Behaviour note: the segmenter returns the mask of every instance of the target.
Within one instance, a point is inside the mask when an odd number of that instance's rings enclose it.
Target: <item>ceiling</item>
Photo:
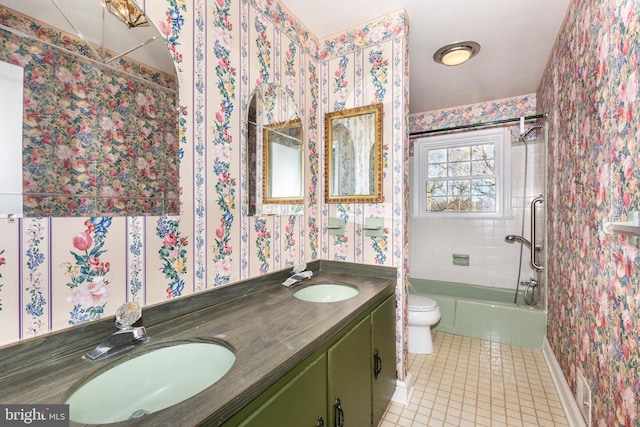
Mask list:
[[[280,0],[317,37],[322,38],[370,21],[391,12],[404,8],[409,16],[410,98],[410,111],[416,113],[535,93],[545,65],[570,0],[337,0],[312,1],[308,0]],[[454,67],[447,67],[433,62],[433,53],[443,45],[466,40],[477,41],[481,46],[480,52],[467,63]],[[46,17],[50,24],[73,32],[50,0],[0,0],[0,3],[37,18]],[[85,18],[101,16],[100,1],[57,0],[86,35],[94,28],[101,28],[100,24]],[[158,40],[131,55],[143,55],[152,48],[163,50],[136,59],[168,72],[174,72],[173,64],[162,42]],[[108,37],[113,41],[119,40],[124,45],[112,48],[120,52],[139,42],[120,40],[124,36],[139,35],[146,41],[146,31],[153,31],[153,27],[141,28],[130,31],[119,22],[115,22],[117,37]],[[164,58],[164,64],[154,63],[159,58]]]
[[[553,44],[570,0],[335,0],[314,1],[306,0],[280,0],[317,37],[322,38],[370,21],[385,14],[404,8],[410,20],[409,44],[410,72],[410,111],[416,113],[528,94],[536,91]],[[433,62],[433,54],[439,48],[455,41],[477,41],[481,46],[480,52],[467,63],[453,68]]]

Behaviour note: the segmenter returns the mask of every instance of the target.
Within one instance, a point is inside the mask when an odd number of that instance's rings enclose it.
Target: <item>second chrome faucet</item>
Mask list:
[[[299,283],[304,279],[307,279],[313,276],[313,271],[305,271],[306,267],[306,263],[301,263],[296,265],[292,272],[292,275],[286,280],[281,284],[286,287],[291,287]]]

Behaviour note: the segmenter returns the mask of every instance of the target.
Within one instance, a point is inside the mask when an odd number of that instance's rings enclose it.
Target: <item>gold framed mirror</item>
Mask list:
[[[325,132],[325,203],[379,203],[383,201],[382,152],[382,132],[383,108],[381,103],[324,114],[324,120]]]
[[[303,189],[303,163],[302,127],[300,118],[292,121],[265,125],[263,131],[263,204],[299,204],[304,202]]]
[[[304,199],[302,187],[291,192],[290,183],[283,184],[284,175],[300,176],[301,186],[304,181],[304,146],[302,140],[303,135],[301,118],[295,100],[289,92],[274,83],[263,83],[256,86],[250,97],[247,107],[247,132],[245,140],[246,158],[246,176],[248,211],[248,216],[283,215],[304,215]],[[286,138],[298,135],[299,142],[300,158],[294,148],[296,144],[285,145]],[[273,147],[278,153],[273,160],[268,150]],[[275,170],[278,176],[270,178],[270,170]],[[286,162],[287,158],[293,158],[293,167]]]

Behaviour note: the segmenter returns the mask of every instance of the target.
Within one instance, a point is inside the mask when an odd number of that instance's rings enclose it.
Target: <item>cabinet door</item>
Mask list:
[[[372,326],[373,375],[373,426],[377,425],[384,413],[393,395],[396,385],[396,351],[395,338],[396,334],[395,319],[395,298],[393,295],[372,312],[371,318]]]
[[[323,354],[312,362],[300,373],[250,416],[238,425],[249,427],[316,427],[319,423],[319,418],[322,417],[323,425],[327,427],[327,404],[326,400],[327,392],[326,378],[327,374],[327,356]]]
[[[371,369],[372,365],[371,346],[370,317],[368,316],[359,323],[333,346],[328,350],[329,364],[328,386],[329,412],[329,426],[360,427],[372,425],[371,410]],[[339,411],[335,408],[335,403],[338,398],[341,407]]]

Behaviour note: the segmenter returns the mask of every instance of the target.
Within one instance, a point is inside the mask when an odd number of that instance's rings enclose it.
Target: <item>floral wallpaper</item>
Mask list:
[[[234,108],[236,87],[236,70],[228,61],[232,47],[230,13],[231,0],[214,2],[212,19],[215,30],[221,37],[216,38],[213,53],[217,62],[215,68],[216,84],[220,91],[220,101],[214,113],[215,120],[212,135],[215,158],[213,169],[214,175],[218,177],[215,187],[216,199],[221,215],[218,226],[215,230],[213,260],[218,267],[213,280],[215,285],[223,284],[229,282],[232,268],[231,259],[233,248],[229,241],[235,215],[236,199],[236,179],[231,168],[233,136],[230,131],[232,114]]]
[[[336,217],[345,220],[345,232],[341,235],[329,235],[326,227],[322,231],[322,244],[320,251],[322,259],[398,267],[398,284],[396,297],[399,302],[397,312],[397,339],[398,343],[397,360],[399,376],[403,379],[407,364],[405,323],[406,313],[407,254],[408,246],[406,238],[408,217],[407,193],[408,179],[408,78],[406,74],[408,69],[408,20],[403,9],[361,26],[352,28],[321,41],[319,55],[323,60],[319,74],[322,108],[325,113],[378,103],[383,103],[383,203],[322,204],[319,215],[323,224],[328,224],[329,218]],[[367,237],[364,231],[365,218],[376,217],[383,219],[383,236]],[[324,182],[324,168],[320,168]],[[368,173],[360,169],[357,173]]]
[[[169,212],[178,212],[178,144],[173,131],[176,127],[175,84],[166,74],[123,59],[117,65],[122,71],[99,66],[67,51],[91,54],[77,39],[66,34],[59,34],[5,8],[0,8],[0,20],[7,26],[20,29],[60,48],[3,31],[0,58],[24,68],[23,158],[24,211],[27,216],[66,216],[70,210],[81,215],[108,213],[116,215]],[[166,90],[156,84],[167,84]]]
[[[156,235],[162,239],[162,245],[158,253],[163,265],[162,271],[165,277],[169,282],[166,290],[167,294],[167,298],[171,298],[181,296],[185,287],[184,275],[187,270],[187,253],[188,239],[181,236],[180,223],[176,218],[164,216],[157,221],[156,231]]]
[[[581,0],[571,2],[537,94],[539,112],[549,112],[550,134],[549,145],[548,232],[549,266],[548,270],[549,296],[547,338],[574,393],[578,370],[585,377],[592,391],[592,418],[594,426],[639,426],[640,420],[640,253],[627,237],[604,234],[602,221],[627,221],[630,212],[640,210],[638,179],[640,173],[638,137],[640,133],[639,81],[640,11],[637,0]]]
[[[408,67],[407,23],[403,11],[347,31],[345,39],[322,43],[279,2],[262,0],[170,0],[143,3],[148,16],[160,31],[178,69],[179,103],[171,116],[180,133],[175,146],[180,158],[180,216],[127,216],[99,217],[78,205],[78,217],[61,218],[45,217],[0,222],[0,346],[114,314],[118,306],[130,300],[149,305],[290,267],[300,261],[341,258],[347,261],[400,267],[399,283],[404,283],[406,250],[406,214],[405,201],[407,155]],[[338,54],[349,58],[345,107],[380,102],[385,103],[385,203],[329,206],[323,202],[323,114],[334,104],[327,76]],[[259,82],[275,83],[285,90],[296,102],[304,125],[305,202],[293,211],[282,208],[277,215],[249,216],[247,128],[246,119],[251,95]],[[329,213],[338,208],[350,219],[342,244],[329,239],[326,229]],[[96,95],[106,103],[108,98],[142,108],[135,97],[127,100],[122,86],[109,79],[104,88],[114,96]],[[365,237],[362,226],[367,216],[384,217],[383,237]],[[80,129],[92,111],[81,109],[59,119]],[[125,138],[117,132],[127,119],[121,112],[120,121],[102,122],[108,128],[99,132],[112,139]],[[404,304],[398,310],[398,342],[404,342]],[[64,154],[67,164],[80,165],[84,157],[74,151]],[[153,146],[143,146],[140,154],[150,171]],[[398,346],[399,372],[403,375],[405,356],[402,344]],[[39,157],[47,165],[57,159],[55,150]],[[116,166],[104,170],[125,173],[115,157]],[[404,301],[404,290],[398,290],[397,300]],[[156,132],[146,134],[155,143]],[[68,84],[80,84],[72,76]],[[153,94],[156,103],[163,98]],[[56,61],[67,61],[60,54]]]
[[[322,41],[320,49],[320,58],[325,59],[341,56],[375,45],[381,42],[390,40],[405,33],[408,25],[408,19],[403,9],[396,12],[390,13],[361,27],[357,26],[346,30],[335,35],[329,37]],[[370,58],[370,62],[376,67],[381,66]]]
[[[86,221],[84,231],[73,236],[72,243],[75,250],[70,252],[75,262],[65,262],[61,264],[69,281],[65,284],[71,292],[66,301],[73,305],[70,315],[69,325],[81,324],[92,320],[97,320],[102,317],[106,303],[110,295],[110,280],[107,275],[110,269],[110,262],[101,256],[107,251],[103,249],[105,239],[112,222],[111,217],[94,217]]]
[[[431,127],[438,121],[469,122],[493,109],[511,117],[513,110],[528,110],[534,99],[500,100],[480,111],[471,106],[427,116],[415,115],[407,122],[408,53],[405,15],[399,12],[320,41],[275,0],[168,0],[146,3],[147,13],[163,34],[180,72],[179,141],[182,197],[179,217],[96,217],[86,213],[76,218],[28,218],[0,225],[0,344],[7,344],[112,314],[120,303],[135,299],[146,305],[288,267],[290,260],[332,259],[400,267],[397,299],[403,302],[406,273],[408,165],[407,132]],[[573,0],[537,93],[537,110],[549,114],[550,125],[548,187],[549,285],[548,339],[573,391],[578,369],[586,377],[593,392],[593,419],[596,426],[639,426],[640,384],[639,253],[624,237],[603,234],[602,220],[625,220],[629,212],[639,210],[637,137],[640,133],[638,114],[638,5],[632,0]],[[302,216],[246,216],[246,155],[243,145],[248,97],[263,74],[292,94],[305,116],[306,197]],[[385,203],[328,205],[322,201],[323,112],[383,101],[385,107]],[[384,237],[365,237],[362,226],[367,216],[384,217]],[[344,236],[329,236],[325,226],[333,216],[348,218]],[[262,37],[272,45],[263,67],[256,42]],[[397,312],[399,349],[405,337],[403,306]],[[61,157],[80,165],[76,152]],[[398,351],[398,366],[403,367],[405,353]],[[81,119],[81,115],[60,118],[65,122]]]
[[[415,113],[410,116],[410,133],[418,133],[427,130],[460,126],[485,122],[488,120],[500,120],[523,116],[527,116],[536,114],[536,98],[535,94],[528,94],[518,96],[474,104],[439,110],[420,113]]]
[[[377,244],[375,238],[364,236],[363,227],[364,218],[378,213],[381,217],[393,218],[393,215],[386,209],[392,207],[390,202],[393,186],[389,172],[390,165],[387,160],[395,146],[386,142],[391,140],[393,133],[392,121],[394,113],[398,113],[389,99],[385,98],[388,89],[391,93],[391,71],[380,65],[394,60],[392,59],[382,59],[392,54],[392,42],[386,42],[386,49],[381,50],[379,45],[369,49],[358,49],[352,53],[327,60],[323,65],[324,76],[322,85],[328,111],[338,111],[359,106],[382,102],[384,111],[383,138],[383,156],[384,192],[385,201],[380,207],[376,204],[364,204],[360,203],[327,205],[325,209],[327,216],[341,217],[347,223],[347,233],[339,236],[327,236],[327,244],[323,251],[328,254],[329,259],[374,264],[385,258],[392,262],[392,258],[387,258],[387,252],[393,247]],[[358,174],[368,173],[368,169],[362,170],[356,169]],[[333,44],[334,49],[342,50],[339,45]],[[344,177],[347,172],[342,171],[340,176]],[[368,163],[369,158],[360,161]],[[394,30],[389,30],[389,34],[394,34]],[[402,19],[396,22],[403,23]]]
[[[536,115],[536,94],[526,94],[497,100],[433,111],[412,114],[409,118],[411,134],[418,133],[430,130],[448,128],[508,119]],[[512,136],[511,140],[517,140],[519,133],[518,126],[513,126],[511,131]],[[413,151],[413,141],[409,150]]]
[[[321,117],[319,98],[319,86],[318,65],[309,62],[308,73],[308,84],[311,89],[310,104],[307,111],[308,115],[308,155],[307,159],[308,169],[310,177],[307,181],[307,199],[306,212],[307,210],[308,246],[309,252],[308,259],[319,259],[319,251],[320,221],[318,214],[320,203],[322,185],[322,181],[319,182],[320,176],[320,163],[321,151],[319,130]]]
[[[29,301],[26,305],[25,311],[28,317],[27,326],[28,331],[34,335],[40,331],[43,325],[42,316],[47,302],[45,295],[42,280],[42,272],[40,268],[44,263],[45,257],[41,248],[43,243],[45,243],[45,237],[43,231],[45,225],[42,220],[32,221],[26,232],[28,249],[26,254],[27,258],[26,263],[28,271],[28,276],[26,279],[27,285],[24,290],[29,294]]]

